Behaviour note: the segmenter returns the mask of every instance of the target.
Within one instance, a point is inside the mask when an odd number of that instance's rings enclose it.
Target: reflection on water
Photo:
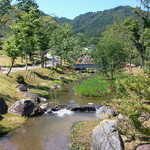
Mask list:
[[[69,132],[73,123],[75,122],[89,120],[95,118],[95,113],[71,113],[70,111],[62,110],[56,115],[47,114],[33,118],[29,118],[26,124],[8,135],[7,136],[0,139],[0,150],[68,150],[69,136]],[[96,104],[98,100],[87,99],[83,99],[74,95],[72,90],[71,89],[72,85],[68,85],[64,86],[64,90],[61,92],[52,92],[50,95],[50,101],[52,101],[59,104],[86,104],[92,102]]]

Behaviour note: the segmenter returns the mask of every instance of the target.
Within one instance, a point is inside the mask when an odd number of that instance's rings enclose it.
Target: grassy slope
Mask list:
[[[9,77],[4,74],[0,74],[0,96],[3,96],[5,99],[8,105],[10,105],[16,101],[21,99],[24,98],[20,92],[16,90],[16,86],[19,84],[16,80],[16,78],[18,75],[27,76],[25,79],[26,85],[31,88],[29,88],[29,91],[35,93],[39,94],[42,96],[48,97],[49,96],[49,92],[48,91],[50,86],[56,84],[63,84],[64,82],[77,79],[77,75],[73,75],[69,74],[67,69],[58,69],[54,68],[52,71],[50,68],[37,68],[30,71],[19,71],[10,73]],[[8,114],[0,116],[0,135],[1,135],[10,131],[25,123],[26,119],[23,117]],[[65,78],[66,79],[61,80],[57,80],[58,76],[61,76]]]
[[[16,80],[17,76],[19,76],[20,75],[25,77],[25,81],[27,86],[30,87],[29,90],[30,91],[36,93],[37,93],[43,96],[47,96],[47,91],[51,85],[57,84],[61,84],[65,81],[63,80],[57,80],[58,76],[61,76],[67,79],[73,79],[72,76],[73,75],[65,74],[61,74],[63,73],[61,69],[52,70],[49,68],[37,68],[35,69],[26,71],[26,70],[14,72],[10,73],[9,77],[4,74],[0,74],[0,94],[5,95],[7,99],[8,97],[8,102],[13,103],[13,102],[22,98],[23,98],[20,92],[16,90],[16,86],[19,84]]]

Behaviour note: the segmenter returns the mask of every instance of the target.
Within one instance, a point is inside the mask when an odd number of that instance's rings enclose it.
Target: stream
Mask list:
[[[69,137],[69,133],[71,129],[73,123],[81,121],[91,120],[95,118],[95,113],[91,112],[73,113],[69,111],[65,113],[66,109],[62,112],[57,113],[59,114],[54,115],[50,114],[46,114],[36,117],[30,118],[28,119],[26,124],[5,136],[1,138],[0,139],[0,150],[69,150],[68,145],[70,141]],[[92,102],[93,103],[99,103],[99,99],[94,99],[94,100],[89,98],[87,99],[76,96],[73,92],[72,87],[75,85],[72,83],[64,86],[63,85],[63,89],[61,92],[57,91],[55,91],[50,93],[50,100],[47,102],[53,102],[57,104],[87,104]],[[103,100],[107,98],[105,98],[100,99]]]

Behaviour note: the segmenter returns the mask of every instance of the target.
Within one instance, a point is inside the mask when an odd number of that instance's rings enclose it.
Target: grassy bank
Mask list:
[[[72,140],[70,146],[72,148],[76,148],[78,150],[90,150],[92,137],[92,132],[93,128],[95,128],[99,123],[99,121],[88,121],[86,122],[81,122],[74,124],[71,131],[70,136]]]
[[[19,116],[10,114],[8,114],[0,116],[0,136],[1,136],[13,130],[22,125],[26,122],[26,118],[24,117]]]
[[[85,80],[78,85],[74,86],[76,87],[74,88],[76,93],[81,96],[90,97],[99,97],[109,95],[113,93],[115,93],[114,88],[114,81],[116,80],[111,80],[103,76],[98,76],[90,78],[86,80]],[[116,74],[115,77],[115,79],[122,79],[128,77],[129,75],[120,74]]]
[[[105,77],[99,76],[91,78],[90,78],[86,80],[85,80],[81,83],[79,85],[75,86],[75,91],[78,95],[83,96],[94,97],[103,96],[111,93],[111,82],[108,81],[103,78]]]
[[[9,77],[4,74],[0,74],[0,97],[3,97],[8,105],[11,105],[16,101],[24,98],[21,92],[17,91],[16,86],[21,83],[20,82],[22,78],[24,79],[24,83],[28,88],[29,91],[40,95],[41,96],[47,98],[49,97],[49,90],[51,86],[57,84],[62,85],[66,83],[70,82],[79,78],[79,75],[69,73],[72,71],[62,67],[60,68],[38,68],[31,70],[26,71],[26,70],[14,72],[10,73]],[[7,114],[6,115],[2,115],[0,119],[0,135],[1,135],[10,131],[25,123],[26,119],[23,117]],[[63,79],[58,79],[59,76],[63,77]]]

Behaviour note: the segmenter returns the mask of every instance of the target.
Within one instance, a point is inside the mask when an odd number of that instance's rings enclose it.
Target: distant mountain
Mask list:
[[[71,25],[72,20],[68,19],[64,17],[58,18],[59,17],[55,17],[55,19],[59,24],[70,23]]]
[[[88,13],[77,16],[75,19],[71,20],[70,20],[66,18],[56,18],[56,21],[61,24],[66,23],[68,23],[72,25],[74,30],[75,30],[75,33],[84,33],[85,36],[89,38],[90,37],[96,37],[100,36],[100,32],[101,33],[105,30],[107,25],[111,25],[112,24],[117,20],[115,19],[124,20],[125,18],[132,17],[136,19],[139,19],[137,15],[133,12],[133,8],[129,6],[120,6],[115,8],[103,11],[93,12],[88,12]]]

